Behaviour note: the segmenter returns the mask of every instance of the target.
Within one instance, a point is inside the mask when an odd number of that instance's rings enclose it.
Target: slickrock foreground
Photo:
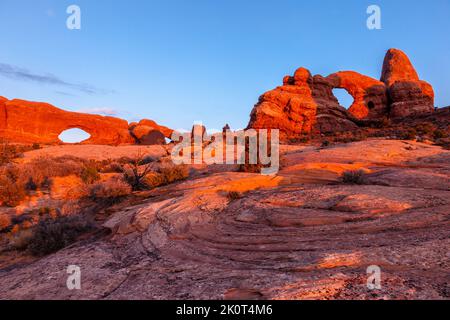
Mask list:
[[[370,140],[324,148],[309,146],[283,146],[283,169],[274,177],[197,167],[199,174],[193,179],[144,193],[138,198],[128,200],[111,208],[97,218],[104,230],[54,254],[40,259],[21,259],[12,253],[2,253],[0,268],[0,299],[259,299],[449,299],[450,238],[450,152],[436,146],[408,141]],[[80,265],[82,274],[82,290],[69,291],[66,287],[68,265]],[[342,171],[360,169],[367,173],[364,185],[344,185],[338,179]],[[382,290],[368,291],[366,268],[377,264],[382,270]],[[237,191],[242,196],[229,199],[228,191]]]

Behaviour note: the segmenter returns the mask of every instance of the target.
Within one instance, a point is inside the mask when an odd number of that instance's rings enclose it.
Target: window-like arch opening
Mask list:
[[[354,102],[354,98],[350,95],[346,89],[338,88],[334,88],[333,91],[334,96],[336,97],[338,101],[341,106],[347,109],[351,108],[350,107]]]
[[[370,101],[368,103],[368,108],[370,109],[374,109],[375,107],[375,106],[374,102]]]
[[[59,136],[59,138],[62,142],[67,143],[79,143],[84,141],[90,138],[90,134],[81,129],[77,128],[72,128],[74,129],[69,129],[62,132]]]

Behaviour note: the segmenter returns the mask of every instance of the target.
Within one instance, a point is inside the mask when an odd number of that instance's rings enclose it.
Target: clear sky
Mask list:
[[[435,86],[437,106],[450,106],[450,0],[415,1],[411,0],[368,1],[362,0],[331,1],[271,0],[113,0],[0,0],[0,96],[47,102],[68,110],[113,114],[131,121],[147,117],[174,128],[188,128],[196,121],[202,121],[209,128],[220,128],[227,122],[234,128],[246,127],[252,107],[261,94],[281,84],[283,76],[291,74],[300,66],[305,66],[314,74],[326,75],[341,70],[353,70],[379,79],[384,55],[388,48],[395,47],[403,50],[409,55],[421,77]],[[372,4],[380,5],[382,15],[382,30],[368,30],[366,8]],[[81,9],[81,30],[66,29],[67,7],[76,3]]]

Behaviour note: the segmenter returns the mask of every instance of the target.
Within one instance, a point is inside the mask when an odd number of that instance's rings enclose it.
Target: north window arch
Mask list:
[[[83,142],[89,139],[91,136],[89,133],[79,128],[73,128],[65,130],[57,137],[64,143],[74,144]]]

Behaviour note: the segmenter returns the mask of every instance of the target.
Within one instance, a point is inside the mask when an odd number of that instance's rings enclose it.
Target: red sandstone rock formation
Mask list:
[[[170,136],[172,130],[158,125],[154,122],[150,120],[143,120],[136,126],[132,127],[134,136],[130,132],[130,128],[127,121],[118,118],[64,111],[46,103],[31,102],[22,100],[8,100],[4,97],[0,97],[0,137],[12,142],[23,143],[31,143],[54,144],[61,143],[59,136],[62,132],[68,129],[77,128],[81,129],[90,134],[90,138],[82,143],[87,144],[101,144],[110,145],[139,143],[146,144],[160,144],[164,143],[164,136]],[[138,135],[135,139],[136,133],[139,130],[144,133]],[[143,130],[145,125],[148,131]]]
[[[388,87],[388,90],[391,101],[391,109],[390,116],[394,118],[404,117],[412,115],[417,115],[426,113],[430,113],[434,111],[434,92],[432,86],[426,82],[419,79],[418,75],[412,64],[406,54],[400,50],[396,49],[390,49],[387,53],[384,61],[381,79]]]
[[[165,138],[171,138],[173,131],[172,129],[162,126],[158,125],[155,121],[146,119],[142,119],[139,123],[134,123],[130,124],[129,128],[131,133],[136,139],[140,144],[146,145],[165,144]]]
[[[259,129],[280,129],[280,139],[294,139],[303,134],[308,134],[316,130],[321,132],[350,130],[357,127],[351,120],[350,114],[343,108],[339,106],[338,102],[332,93],[332,85],[327,79],[320,76],[316,76],[312,77],[309,71],[304,68],[300,68],[295,73],[293,77],[286,76],[283,81],[283,85],[262,95],[251,114],[251,118],[248,128]]]
[[[346,89],[350,95],[354,98],[354,103],[349,107],[349,112],[357,118],[360,119],[369,119],[379,118],[387,114],[388,101],[386,85],[382,82],[367,76],[351,71],[344,71],[335,73],[327,77],[332,82],[334,87]]]
[[[434,95],[432,87],[428,83],[421,81],[407,56],[399,50],[391,49],[387,53],[384,63],[381,81],[372,78],[352,71],[337,72],[325,78],[319,75],[312,77],[308,70],[302,68],[298,69],[293,77],[286,76],[283,81],[283,86],[277,88],[262,95],[252,111],[248,128],[261,129],[280,129],[280,138],[285,139],[296,139],[302,134],[318,132],[323,133],[355,130],[363,121],[357,120],[379,120],[385,117],[395,118],[422,115],[434,111]],[[344,88],[353,96],[354,102],[348,111],[341,107],[332,93],[333,88]]]

